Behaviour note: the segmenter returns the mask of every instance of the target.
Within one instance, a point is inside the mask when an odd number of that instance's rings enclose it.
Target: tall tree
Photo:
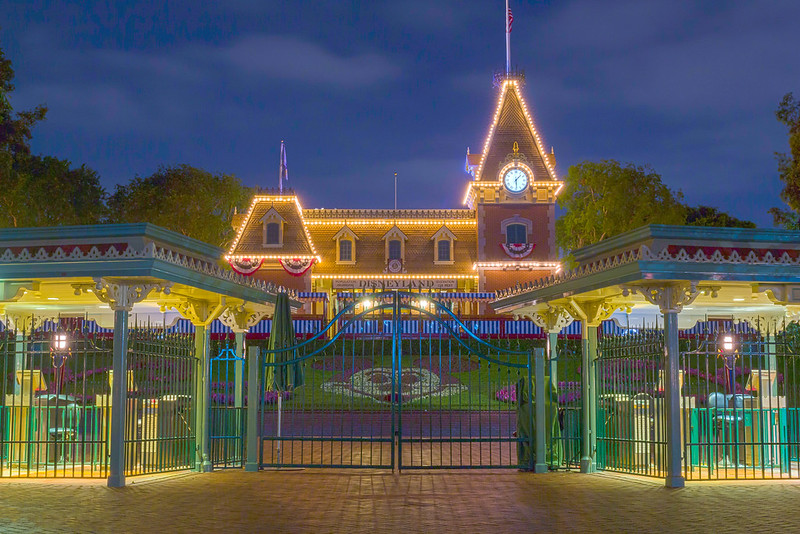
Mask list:
[[[106,219],[105,192],[101,186],[96,172],[84,165],[73,169],[69,161],[55,158],[18,154],[14,157],[13,165],[0,177],[3,187],[0,197],[0,226],[20,227],[102,223]]]
[[[736,218],[716,208],[709,206],[701,205],[696,207],[687,207],[686,220],[686,225],[695,226],[725,227],[756,228],[756,224],[750,221]]]
[[[136,177],[126,185],[119,185],[109,199],[110,218],[112,222],[149,222],[218,246],[224,246],[233,236],[231,220],[236,208],[245,207],[253,192],[244,186],[236,176],[224,174],[215,174],[186,165],[163,167],[147,178]]]
[[[31,130],[35,123],[44,119],[47,111],[46,106],[38,106],[34,109],[15,113],[8,99],[8,94],[14,91],[13,79],[15,75],[11,60],[6,58],[4,52],[0,48],[0,151],[15,155],[19,153],[30,154],[30,148],[29,143],[32,136]]]
[[[660,176],[649,167],[636,166],[630,163],[623,165],[613,159],[599,162],[584,162],[570,167],[565,180],[565,186],[558,199],[558,205],[567,212],[556,221],[556,237],[560,247],[568,251],[576,249],[646,224],[683,224],[685,220],[685,207],[681,204],[682,194],[673,192],[663,184]]]
[[[769,210],[773,217],[775,225],[793,229],[800,229],[800,100],[794,99],[793,94],[788,92],[783,98],[776,112],[777,119],[788,128],[790,153],[777,153],[779,176],[784,185],[780,196],[790,209],[786,210],[774,207]]]

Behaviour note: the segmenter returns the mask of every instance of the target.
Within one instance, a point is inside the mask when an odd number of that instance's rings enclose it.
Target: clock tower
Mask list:
[[[466,169],[470,176],[465,199],[466,205],[477,213],[477,268],[481,291],[493,291],[552,275],[559,267],[554,233],[555,215],[555,200],[564,183],[556,176],[554,153],[546,152],[541,136],[536,128],[521,91],[524,84],[524,75],[520,73],[503,73],[495,76],[495,85],[499,92],[496,110],[481,154],[467,153]]]

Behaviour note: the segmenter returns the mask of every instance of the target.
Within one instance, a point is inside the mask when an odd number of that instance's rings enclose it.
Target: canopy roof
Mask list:
[[[113,311],[101,301],[102,288],[110,284],[137,284],[150,287],[147,297],[135,305],[134,312],[151,315],[174,309],[186,316],[187,303],[220,313],[229,308],[263,315],[272,309],[277,293],[287,291],[273,284],[242,276],[221,266],[222,249],[150,224],[107,225],[9,229],[0,230],[0,314],[27,314],[44,315],[86,313],[98,318],[100,323],[108,323]],[[289,291],[293,307],[300,307],[295,294]]]
[[[659,308],[644,293],[671,284],[694,294],[694,298],[683,307],[680,314],[682,328],[704,318],[755,315],[775,317],[800,313],[800,233],[786,230],[693,227],[681,226],[650,225],[620,235],[574,252],[578,267],[538,281],[500,291],[493,306],[498,312],[528,315],[560,306],[585,309],[587,304],[600,305],[608,312],[623,310],[631,316],[652,317],[659,315]]]

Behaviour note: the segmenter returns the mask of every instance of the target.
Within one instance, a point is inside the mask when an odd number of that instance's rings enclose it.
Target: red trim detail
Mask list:
[[[509,244],[501,243],[500,246],[508,256],[514,259],[523,259],[531,254],[535,247],[535,243],[515,243]]]
[[[309,259],[303,260],[295,258],[295,259],[285,261],[281,259],[279,262],[286,272],[293,276],[299,277],[305,274],[311,267],[314,263],[316,259]]]
[[[263,263],[264,259],[256,260],[252,260],[249,258],[244,258],[241,260],[230,260],[229,263],[232,269],[239,274],[246,276],[250,276],[260,269]]]

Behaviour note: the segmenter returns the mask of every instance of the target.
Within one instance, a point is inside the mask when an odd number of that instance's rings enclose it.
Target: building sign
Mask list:
[[[454,279],[439,279],[435,280],[417,279],[389,279],[385,280],[375,279],[335,279],[332,281],[333,289],[377,289],[381,290],[398,289],[457,289],[457,281]]]

